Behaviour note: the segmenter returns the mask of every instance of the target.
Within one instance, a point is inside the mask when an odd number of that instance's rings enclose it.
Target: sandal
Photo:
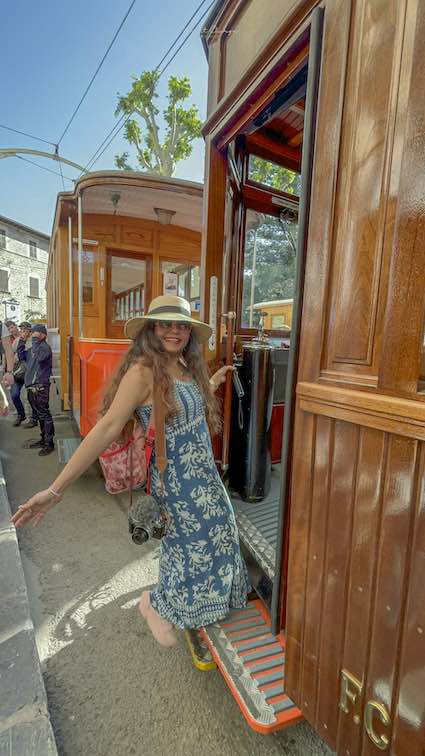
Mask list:
[[[152,606],[150,600],[150,595],[148,591],[144,591],[141,599],[139,603],[139,610],[142,616],[146,621],[153,636],[158,643],[165,647],[173,647],[177,642],[177,637],[172,624],[161,617]]]

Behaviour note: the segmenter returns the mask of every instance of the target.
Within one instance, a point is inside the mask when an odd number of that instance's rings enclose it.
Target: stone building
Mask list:
[[[49,251],[49,236],[8,218],[0,215],[0,319],[27,320],[44,320],[46,316],[46,291],[45,286]]]

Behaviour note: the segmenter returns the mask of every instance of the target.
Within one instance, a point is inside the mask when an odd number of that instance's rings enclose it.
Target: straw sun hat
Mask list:
[[[187,323],[190,324],[200,343],[207,341],[211,335],[212,329],[207,324],[194,319],[191,315],[191,310],[190,303],[185,299],[181,297],[168,295],[153,298],[146,315],[132,318],[125,323],[125,334],[129,339],[134,339],[143,327],[150,321],[166,321]]]

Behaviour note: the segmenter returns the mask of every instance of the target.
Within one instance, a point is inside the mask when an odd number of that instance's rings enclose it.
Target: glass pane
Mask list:
[[[200,281],[200,269],[198,265],[184,264],[177,262],[161,262],[162,284],[162,289],[164,294],[181,296],[190,301],[192,311],[199,311]]]
[[[82,255],[82,298],[84,304],[94,304],[94,252],[85,250],[83,250]]]
[[[301,175],[291,170],[259,157],[251,155],[249,159],[248,179],[267,186],[274,188],[287,193],[299,196],[301,189]]]
[[[114,321],[124,321],[136,314],[144,314],[143,306],[140,306],[141,300],[141,292],[144,291],[146,284],[146,261],[137,258],[123,257],[116,255],[111,255],[111,287],[112,305],[111,309]]]
[[[258,328],[262,316],[265,330],[290,331],[292,319],[292,310],[295,282],[295,272],[297,241],[297,221],[268,215],[247,209],[246,217],[241,324],[243,328]]]

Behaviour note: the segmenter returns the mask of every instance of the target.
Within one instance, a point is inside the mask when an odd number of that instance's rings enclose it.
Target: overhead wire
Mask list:
[[[86,164],[83,172],[89,171],[100,158],[121,130],[134,114],[134,109],[130,114],[121,116],[119,120],[109,132],[99,147]],[[212,6],[215,4],[216,0],[212,0],[200,18],[196,22],[166,65],[160,71],[158,79],[160,78],[168,66],[174,59],[178,53],[208,13]],[[181,37],[193,19],[198,13],[207,0],[202,0],[183,29],[176,38],[158,65],[154,70],[157,71],[175,45]]]
[[[62,180],[62,186],[64,191],[65,191],[65,187],[64,178],[63,174],[62,169],[61,161],[59,159],[58,163],[59,162],[60,175]]]
[[[45,171],[49,172],[62,178],[62,180],[65,178],[73,183],[74,183],[75,180],[65,175],[65,177],[63,174],[61,169],[61,173],[58,173],[58,172],[41,165],[38,163],[29,159],[16,154],[14,157],[31,164]]]
[[[67,132],[87,95],[106,59],[132,9],[136,2],[136,0],[132,0],[132,1],[114,35],[107,49],[97,67],[78,104],[74,110],[61,135],[57,143],[59,145]]]
[[[28,133],[20,130],[18,130],[2,124],[0,124],[0,128],[7,130],[11,132],[26,136],[27,137],[33,139],[37,141],[43,142],[52,146],[56,147],[56,143],[49,141],[37,136]]]

